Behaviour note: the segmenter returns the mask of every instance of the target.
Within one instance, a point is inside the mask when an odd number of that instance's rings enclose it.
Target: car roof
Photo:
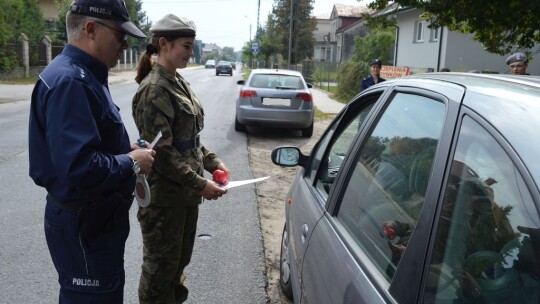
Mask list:
[[[525,76],[490,74],[458,73],[425,73],[391,80],[385,85],[404,85],[411,80],[430,80],[438,82],[452,83],[461,86],[465,89],[465,96],[462,102],[464,106],[469,108],[488,121],[510,144],[518,153],[528,168],[536,183],[540,184],[540,162],[537,157],[540,153],[540,137],[537,132],[540,128],[540,76]]]
[[[289,75],[302,77],[302,74],[299,72],[294,70],[280,69],[255,69],[251,71],[252,76],[254,74],[276,74]]]

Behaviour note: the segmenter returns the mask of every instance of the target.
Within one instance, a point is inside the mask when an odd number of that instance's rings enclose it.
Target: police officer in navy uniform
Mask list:
[[[52,260],[57,271],[60,288],[59,303],[122,303],[125,278],[123,257],[125,244],[129,231],[129,209],[132,203],[135,184],[135,173],[150,173],[155,152],[150,148],[139,148],[136,143],[130,143],[117,106],[113,103],[108,86],[108,70],[114,66],[123,50],[127,48],[126,35],[141,38],[146,36],[130,21],[124,0],[74,0],[66,17],[68,43],[61,54],[56,57],[40,75],[32,95],[29,124],[29,154],[30,176],[38,186],[45,187],[47,193],[44,221],[46,240]]]
[[[527,56],[523,53],[519,52],[517,52],[507,57],[506,62],[507,66],[508,64],[510,74],[517,75],[529,75],[529,74],[525,72],[528,66],[528,60]]]
[[[382,66],[382,62],[378,59],[374,59],[370,61],[370,75],[362,79],[360,87],[360,92],[377,83],[385,81],[385,79],[381,78],[380,75],[380,71]]]

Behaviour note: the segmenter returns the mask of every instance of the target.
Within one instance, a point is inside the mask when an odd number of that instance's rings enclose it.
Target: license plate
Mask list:
[[[291,101],[290,99],[276,98],[265,98],[263,99],[263,103],[264,105],[273,106],[291,106]]]

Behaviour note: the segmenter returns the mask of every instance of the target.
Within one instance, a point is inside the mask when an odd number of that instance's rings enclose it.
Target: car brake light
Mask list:
[[[296,96],[297,99],[301,99],[307,102],[311,102],[312,100],[312,95],[308,93],[298,93]]]
[[[243,98],[257,97],[258,96],[256,92],[257,91],[249,90],[241,90],[240,93],[240,97]]]

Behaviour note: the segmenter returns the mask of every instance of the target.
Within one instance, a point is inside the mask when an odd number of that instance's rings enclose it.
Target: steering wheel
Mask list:
[[[497,279],[503,275],[505,270],[503,266],[504,262],[504,258],[502,254],[498,252],[494,251],[486,251],[478,251],[468,256],[465,260],[463,264],[463,269],[475,279],[479,278],[491,280]]]

